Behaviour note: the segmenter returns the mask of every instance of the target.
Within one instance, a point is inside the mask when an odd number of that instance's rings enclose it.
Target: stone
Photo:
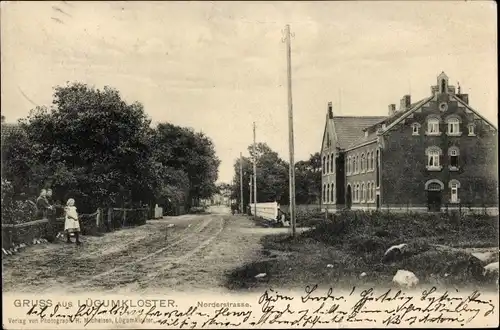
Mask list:
[[[384,262],[388,262],[395,261],[399,259],[400,259],[404,252],[406,252],[407,246],[406,242],[402,244],[392,246],[388,249],[386,251],[384,254],[382,261]]]
[[[6,255],[8,255],[7,251],[3,248],[2,247],[2,252]]]
[[[398,286],[406,288],[414,288],[419,282],[419,280],[413,272],[405,270],[398,270],[393,278],[393,283],[397,284]]]
[[[366,272],[362,272],[360,275],[360,278],[363,278],[367,276],[367,273]]]
[[[491,261],[495,258],[495,252],[473,252],[475,253],[471,253],[471,255],[477,258],[481,261],[485,263],[489,263]]]
[[[333,265],[331,264],[327,264],[327,268],[333,268]]]
[[[484,267],[484,273],[482,273],[486,276],[494,275],[498,275],[499,273],[499,262],[494,262],[489,264]]]
[[[267,274],[265,273],[260,273],[256,275],[255,274],[255,278],[262,278],[267,276]]]

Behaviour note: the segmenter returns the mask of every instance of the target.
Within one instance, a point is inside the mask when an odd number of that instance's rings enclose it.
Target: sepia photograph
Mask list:
[[[3,329],[273,328],[404,327],[498,327],[499,314],[499,241],[497,3],[492,1],[1,1],[1,193]]]

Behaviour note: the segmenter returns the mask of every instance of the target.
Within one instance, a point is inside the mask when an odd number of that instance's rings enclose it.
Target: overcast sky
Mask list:
[[[33,105],[50,105],[52,97],[52,87],[70,81],[79,81],[102,88],[105,84],[117,88],[126,101],[140,101],[154,122],[165,121],[203,131],[213,139],[221,163],[219,179],[228,183],[232,178],[234,161],[252,141],[252,121],[257,123],[257,142],[266,142],[284,158],[288,159],[288,134],[285,45],[281,42],[283,26],[289,23],[295,36],[292,40],[292,72],[296,161],[320,150],[327,103],[332,100],[335,113],[343,115],[386,115],[389,103],[399,104],[400,97],[411,91],[412,101],[427,97],[440,72],[445,70],[454,86],[459,81],[463,91],[470,94],[470,104],[496,125],[497,121],[497,64],[496,3],[492,1],[329,2],[102,2],[2,2],[1,13],[1,109],[8,122],[27,116]]]

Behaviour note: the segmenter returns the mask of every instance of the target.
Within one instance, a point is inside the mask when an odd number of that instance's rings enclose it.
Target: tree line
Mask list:
[[[153,127],[140,102],[126,103],[116,89],[109,87],[100,90],[79,82],[55,87],[51,107],[37,107],[31,111],[28,117],[19,121],[21,130],[8,136],[2,146],[2,179],[10,182],[13,200],[34,198],[41,188],[52,188],[56,199],[65,200],[71,197],[76,199],[82,212],[93,212],[97,207],[114,206],[153,205],[157,203],[169,207],[183,205],[188,209],[216,192],[219,161],[212,140],[204,134],[190,128],[177,126],[170,123],[161,123]]]
[[[248,205],[250,198],[250,180],[253,173],[253,165],[252,160],[254,155],[256,160],[257,186],[257,202],[269,202],[276,201],[282,205],[287,205],[289,202],[289,163],[279,157],[278,153],[274,151],[265,143],[257,143],[255,149],[255,155],[253,149],[253,145],[248,146],[250,157],[243,157],[235,161],[234,166],[234,176],[233,180],[234,184],[231,185],[231,198],[240,204],[240,163],[241,161],[243,172],[243,194],[244,206]],[[321,192],[321,158],[319,153],[311,154],[309,159],[297,162],[295,165],[295,196],[297,204],[312,204],[320,202]]]

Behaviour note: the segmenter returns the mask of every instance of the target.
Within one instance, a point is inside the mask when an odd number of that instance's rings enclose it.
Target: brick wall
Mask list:
[[[461,203],[469,203],[476,206],[487,205],[497,205],[498,201],[497,147],[498,135],[497,131],[488,129],[487,124],[480,120],[474,120],[474,115],[466,112],[464,108],[458,107],[457,102],[448,102],[448,111],[441,112],[438,107],[440,103],[448,101],[441,96],[438,100],[432,101],[411,119],[406,119],[404,124],[400,124],[391,130],[384,138],[384,147],[381,153],[382,182],[381,189],[381,200],[383,205],[390,205],[407,204],[411,206],[427,206],[427,194],[424,186],[426,181],[432,179],[438,179],[445,185],[442,194],[442,203],[448,203],[451,195],[448,184],[450,180],[455,179],[461,183],[458,194]],[[441,148],[443,154],[440,158],[440,163],[443,167],[441,171],[431,172],[426,169],[427,159],[425,152],[426,147],[435,146]],[[458,137],[446,135],[447,129],[445,118],[451,114],[457,115],[461,118],[460,130],[463,134]],[[439,115],[442,119],[440,126],[441,136],[426,136],[427,124],[426,119],[430,114]],[[459,148],[459,171],[453,171],[449,169],[450,159],[447,152],[452,145]],[[412,125],[415,121],[421,125],[418,136],[412,136]],[[468,123],[475,123],[475,136],[468,136]]]

